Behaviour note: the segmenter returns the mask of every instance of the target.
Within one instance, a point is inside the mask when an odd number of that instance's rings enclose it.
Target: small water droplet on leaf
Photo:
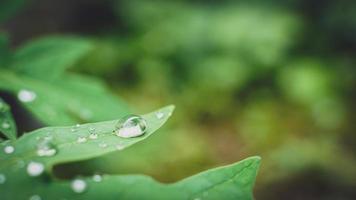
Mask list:
[[[9,123],[5,121],[5,122],[2,123],[2,128],[6,129],[10,128],[11,124],[10,126],[10,123]]]
[[[35,100],[37,95],[36,94],[35,92],[29,90],[23,89],[21,89],[18,93],[18,98],[21,102],[25,102],[25,103],[34,101]]]
[[[6,181],[6,176],[4,174],[0,174],[0,184],[4,184]]]
[[[162,119],[164,117],[164,113],[159,111],[160,112],[156,112],[155,115],[157,119]]]
[[[77,143],[83,143],[87,141],[87,138],[85,137],[78,137],[77,139]]]
[[[42,157],[43,156],[52,156],[56,154],[57,153],[57,149],[55,144],[52,142],[52,138],[50,137],[45,137],[38,143],[37,148],[37,155]]]
[[[33,161],[31,161],[27,166],[27,171],[28,175],[33,176],[33,177],[38,176],[42,174],[44,170],[44,165],[41,163]]]
[[[30,196],[29,200],[41,200],[42,198],[38,195],[34,195]]]
[[[71,186],[72,190],[77,193],[81,193],[85,191],[87,187],[87,185],[85,181],[81,179],[76,179],[72,181]]]
[[[102,180],[102,176],[99,174],[94,174],[93,177],[93,181],[97,182],[101,182]]]
[[[8,145],[4,147],[4,152],[7,154],[12,154],[15,150],[15,149],[12,145]]]

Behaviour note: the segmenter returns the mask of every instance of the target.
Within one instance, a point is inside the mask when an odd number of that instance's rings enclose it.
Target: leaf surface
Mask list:
[[[0,89],[11,93],[15,96],[19,96],[20,92],[25,90],[34,95],[33,101],[19,101],[28,110],[38,119],[45,124],[53,126],[58,126],[115,119],[128,113],[128,107],[124,102],[110,93],[103,83],[96,78],[65,72],[66,69],[71,66],[82,56],[88,52],[91,48],[90,42],[86,40],[73,37],[48,37],[43,39],[39,39],[28,44],[16,51],[15,55],[9,55],[6,57],[11,57],[11,62],[0,61],[0,63],[7,63],[5,67],[0,68]],[[0,51],[7,52],[6,47],[6,38],[0,37]]]
[[[17,131],[16,125],[13,119],[9,105],[4,101],[0,98],[0,132],[2,133],[8,138],[12,140],[14,140],[16,139]]]
[[[34,195],[38,195],[43,199],[148,199],[239,199],[248,200],[252,199],[252,190],[260,159],[259,157],[252,157],[231,165],[210,170],[171,184],[166,184],[160,183],[147,176],[141,175],[106,175],[102,176],[102,180],[98,182],[89,177],[80,178],[86,183],[86,190],[82,193],[75,193],[72,188],[72,182],[67,180],[58,180],[50,175],[53,166],[60,163],[83,160],[103,155],[107,153],[124,149],[148,137],[166,122],[173,111],[174,106],[167,106],[156,111],[141,116],[147,121],[147,133],[140,137],[124,139],[112,134],[114,127],[118,120],[95,123],[85,124],[78,127],[74,126],[64,127],[50,127],[37,130],[30,133],[26,134],[16,141],[7,141],[0,144],[3,146],[11,144],[15,147],[15,152],[11,155],[0,152],[0,173],[6,176],[6,182],[0,186],[0,192],[4,199],[27,199]],[[37,145],[39,138],[51,137],[58,151],[57,155],[45,157],[41,157],[36,154]],[[27,174],[25,165],[32,161],[39,162],[44,164],[46,168],[46,173],[38,177],[31,177]],[[98,135],[97,139],[89,139],[90,131],[93,127]],[[78,143],[78,137],[86,137],[87,141],[83,143]],[[21,192],[13,192],[13,188],[17,187],[21,184]],[[158,112],[163,114],[162,118],[157,117]],[[100,145],[104,143],[105,147]]]

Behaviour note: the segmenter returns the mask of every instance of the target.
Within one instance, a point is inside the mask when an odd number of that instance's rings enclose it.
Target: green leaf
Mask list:
[[[54,164],[87,159],[95,157],[117,150],[118,147],[122,149],[127,147],[150,136],[155,131],[164,124],[174,110],[174,106],[167,106],[157,111],[164,113],[164,117],[158,120],[154,112],[141,116],[147,121],[147,130],[144,136],[127,139],[119,137],[113,134],[117,120],[94,123],[83,124],[78,127],[76,125],[64,127],[49,127],[40,129],[26,134],[17,140],[17,141],[6,143],[6,145],[12,144],[16,149],[15,153],[10,157],[0,157],[2,165],[3,163],[12,164],[17,158],[21,158],[24,161],[28,161],[34,159],[37,161],[43,162],[49,170]],[[39,142],[38,138],[44,138],[47,137],[51,138],[51,142],[56,148],[58,152],[55,156],[47,157],[38,157],[36,154],[37,146]],[[88,138],[91,130],[95,131],[98,137],[97,139],[92,139]],[[86,142],[78,143],[78,137],[86,138]],[[107,147],[103,148],[99,145],[105,143]]]
[[[6,154],[0,151],[0,174],[6,177],[6,181],[0,186],[0,192],[3,199],[29,199],[32,195],[37,195],[44,199],[166,199],[236,199],[249,200],[253,199],[252,194],[252,189],[260,161],[260,157],[252,157],[231,165],[210,170],[172,184],[163,184],[156,181],[149,177],[141,175],[104,175],[99,183],[90,177],[81,178],[87,185],[85,191],[79,194],[74,192],[71,187],[72,182],[65,180],[58,180],[52,176],[48,176],[52,168],[55,164],[92,158],[111,152],[124,149],[148,137],[155,131],[165,123],[172,113],[174,106],[168,106],[156,111],[142,116],[147,122],[147,133],[140,137],[124,139],[114,135],[112,133],[117,120],[82,125],[73,131],[71,127],[50,127],[37,130],[30,133],[26,134],[16,141],[7,141],[0,144],[2,148],[6,145],[11,145],[15,147],[15,151],[11,154]],[[57,155],[46,157],[41,157],[37,156],[36,151],[39,140],[45,137],[51,137],[54,145],[57,150]],[[27,174],[25,165],[32,161],[39,162],[44,164],[46,168],[46,172],[38,177],[31,177]],[[77,143],[77,137],[88,137],[89,133],[89,128],[94,128],[98,135],[98,139],[89,139],[84,143]],[[13,192],[13,190],[21,185],[21,192]],[[159,119],[156,115],[157,112],[163,113],[163,117]],[[106,148],[100,147],[102,143],[108,144]]]
[[[15,141],[17,132],[16,126],[11,113],[9,105],[4,101],[0,97],[0,132],[1,132],[8,138]]]
[[[55,37],[54,36],[33,41],[18,50],[14,56],[14,62],[11,67],[16,71],[22,74],[35,78],[43,80],[52,80],[59,77],[63,73],[65,69],[71,66],[81,57],[88,52],[91,48],[90,42],[84,39],[73,37]]]
[[[94,78],[78,75],[68,73],[64,73],[65,69],[70,66],[91,48],[88,41],[81,39],[70,37],[51,37],[32,42],[19,50],[13,58],[11,68],[0,68],[0,90],[4,90],[13,94],[13,95],[21,97],[20,92],[24,91],[33,96],[32,101],[21,101],[21,103],[41,121],[46,124],[51,125],[65,125],[114,119],[122,116],[128,113],[127,105],[109,92],[105,87],[103,83]]]
[[[121,100],[113,95],[107,90],[102,82],[94,78],[81,75],[69,74],[63,75],[61,79],[57,79],[51,82],[47,82],[22,75],[16,74],[10,71],[0,69],[0,89],[5,90],[18,97],[21,91],[28,91],[35,95],[33,100],[29,102],[23,101],[19,101],[39,119],[46,124],[51,125],[68,125],[80,122],[89,122],[114,119],[122,116],[128,113],[127,105]]]
[[[231,165],[218,168],[210,170],[189,178],[177,183],[175,186],[179,191],[185,191],[188,195],[188,199],[239,199],[243,200],[248,199],[253,199],[252,192],[253,187],[259,166],[260,162],[260,157],[256,156],[245,159],[245,160]]]

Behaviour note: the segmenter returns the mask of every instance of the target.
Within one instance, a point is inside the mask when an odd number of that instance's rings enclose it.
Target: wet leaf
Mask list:
[[[0,152],[0,171],[6,178],[6,182],[0,186],[0,191],[3,199],[27,199],[36,194],[43,199],[149,199],[241,199],[246,200],[253,199],[252,190],[260,160],[260,157],[252,157],[231,165],[210,170],[171,184],[163,184],[143,175],[104,175],[97,180],[90,177],[81,178],[73,185],[72,181],[57,180],[49,176],[52,168],[55,164],[92,158],[111,152],[124,149],[148,137],[166,122],[173,110],[174,106],[168,106],[156,111],[142,116],[147,121],[147,130],[144,135],[132,138],[122,138],[112,134],[118,120],[95,123],[66,127],[50,127],[37,130],[23,136],[18,140],[13,142],[5,141],[0,146],[13,145],[16,151],[11,156]],[[41,157],[36,154],[36,146],[39,139],[44,137],[51,138],[56,146],[58,153],[52,156]],[[36,177],[32,177],[27,174],[25,165],[31,163],[42,163],[47,171]],[[89,135],[95,131],[98,136],[96,139],[90,139]],[[21,185],[21,192],[14,193],[12,189]],[[88,138],[85,142],[78,142],[78,137]],[[73,186],[80,187],[73,190]],[[105,147],[101,146],[105,142]]]

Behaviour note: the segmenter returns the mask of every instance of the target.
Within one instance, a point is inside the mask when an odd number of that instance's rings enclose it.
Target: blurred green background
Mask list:
[[[356,125],[355,121],[356,79],[356,2],[344,0],[335,1],[307,0],[257,0],[249,1],[215,0],[155,0],[35,0],[31,1],[13,0],[10,7],[0,7],[0,18],[16,10],[1,26],[1,31],[7,32],[13,49],[31,40],[49,35],[74,35],[89,39],[94,43],[94,49],[69,70],[98,77],[107,83],[111,90],[127,102],[135,112],[144,113],[168,104],[175,104],[177,108],[169,123],[150,139],[123,152],[111,154],[98,159],[57,167],[64,178],[80,174],[90,174],[96,171],[121,174],[141,173],[150,175],[161,182],[173,182],[206,169],[235,162],[252,155],[261,155],[262,164],[255,189],[255,199],[356,199]]]

